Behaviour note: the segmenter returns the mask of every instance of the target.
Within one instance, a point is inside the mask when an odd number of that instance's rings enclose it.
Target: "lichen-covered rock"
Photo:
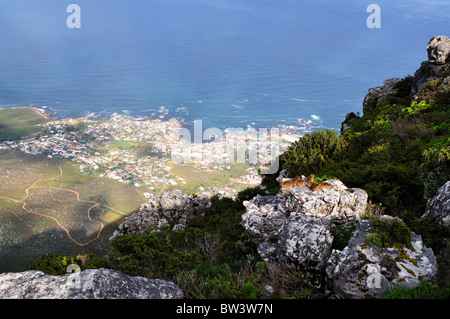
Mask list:
[[[437,262],[432,250],[424,246],[420,235],[411,233],[411,243],[408,247],[400,245],[393,245],[387,248],[380,247],[367,240],[367,236],[374,234],[372,220],[363,220],[353,234],[343,251],[333,250],[326,266],[326,271],[333,293],[339,298],[378,298],[385,294],[398,285],[404,285],[410,287],[416,286],[421,280],[428,281],[433,281],[437,272]],[[385,217],[386,221],[393,220],[389,217]]]
[[[8,273],[0,274],[0,298],[3,299],[182,299],[184,296],[181,290],[174,283],[163,280],[129,276],[114,270],[104,269],[93,269],[60,276],[49,275],[39,271],[29,271],[18,273]]]
[[[260,235],[257,249],[261,257],[266,261],[271,260],[281,261],[302,266],[313,263],[316,270],[321,269],[330,254],[333,237],[330,232],[330,225],[319,218],[314,216],[300,215],[290,214],[285,205],[286,201],[282,195],[278,194],[277,196],[262,196],[258,195],[249,201],[245,201],[246,212],[242,217],[242,223],[245,228],[256,234]]]
[[[444,185],[439,188],[435,196],[431,198],[427,201],[425,213],[422,217],[423,218],[427,216],[431,216],[436,217],[440,224],[450,228],[450,181],[447,181]]]
[[[309,188],[305,184],[283,190],[275,196],[262,196],[258,195],[249,201],[243,201],[247,211],[242,215],[241,224],[248,230],[257,235],[257,248],[260,255],[266,260],[276,260],[295,265],[303,269],[307,268],[317,271],[323,268],[330,254],[333,241],[331,230],[332,223],[346,224],[360,221],[363,212],[367,203],[367,193],[360,189],[349,189],[341,182],[337,180],[327,180],[331,187],[314,191]]]
[[[331,246],[333,241],[333,237],[330,231],[331,225],[316,217],[305,215],[291,215],[288,220],[284,225],[279,234],[277,240],[277,246],[276,255],[278,260],[291,262],[319,271],[323,268],[331,252]]]
[[[195,196],[184,194],[181,190],[173,189],[166,192],[147,203],[143,204],[138,212],[131,215],[121,224],[110,239],[112,239],[122,234],[145,234],[160,230],[164,227],[168,227],[174,230],[183,230],[189,219],[196,215],[203,214],[211,205],[210,197],[214,194],[208,193],[200,193]]]
[[[242,215],[242,225],[248,230],[257,234],[261,234],[266,239],[272,236],[277,236],[288,219],[289,214],[285,204],[286,198],[278,193],[276,196],[265,196],[257,195],[249,201],[244,201],[243,204],[246,208],[246,213]]]
[[[364,190],[357,188],[347,188],[341,181],[332,179],[325,182],[331,184],[330,188],[313,191],[305,185],[291,188],[287,190],[288,195],[287,204],[292,212],[299,214],[305,214],[318,216],[324,220],[328,220],[337,223],[352,223],[360,221],[362,214],[367,206],[368,195]]]

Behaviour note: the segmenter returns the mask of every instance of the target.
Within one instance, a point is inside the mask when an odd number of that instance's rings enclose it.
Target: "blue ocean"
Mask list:
[[[118,113],[138,118],[150,116],[181,117],[187,122],[201,118],[204,127],[273,127],[279,125],[296,125],[302,120],[311,120],[314,126],[338,129],[347,112],[362,112],[362,99],[369,88],[382,85],[384,79],[412,75],[427,58],[426,46],[431,37],[441,34],[449,35],[450,2],[446,0],[421,1],[415,0],[379,0],[381,28],[369,28],[367,7],[374,1],[358,0],[123,0],[2,0],[0,4],[0,108],[35,105],[56,117],[95,115],[100,117]],[[79,6],[81,28],[69,28],[67,7],[74,3]]]

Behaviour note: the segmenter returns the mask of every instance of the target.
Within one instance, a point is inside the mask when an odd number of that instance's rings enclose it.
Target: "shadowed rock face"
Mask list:
[[[413,97],[423,89],[428,82],[443,79],[450,75],[450,39],[446,36],[440,35],[432,38],[427,47],[428,57],[428,61],[422,62],[421,67],[415,72],[411,94]]]
[[[10,273],[0,274],[0,298],[3,299],[182,299],[184,296],[181,290],[174,283],[157,279],[149,279],[141,277],[134,277],[126,275],[114,270],[104,269],[96,269],[94,270],[85,270],[81,272],[59,276],[48,275],[39,271],[29,271],[18,273]]]
[[[431,198],[427,201],[425,214],[421,217],[423,217],[430,215],[437,218],[440,224],[449,228],[450,228],[450,181],[447,181],[444,185],[439,188],[435,196]]]
[[[428,59],[430,63],[439,64],[443,64],[450,61],[450,40],[447,36],[443,35],[439,35],[432,38],[429,43],[427,47]]]

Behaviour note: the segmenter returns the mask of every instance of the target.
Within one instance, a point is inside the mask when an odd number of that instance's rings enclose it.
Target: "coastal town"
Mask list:
[[[261,172],[273,161],[292,143],[293,137],[285,133],[269,134],[259,134],[253,130],[239,130],[212,142],[193,143],[179,134],[183,128],[180,122],[175,119],[164,120],[158,119],[149,119],[137,120],[121,115],[115,115],[105,121],[88,118],[53,120],[41,125],[45,134],[16,141],[0,141],[0,149],[14,149],[30,154],[70,160],[78,165],[80,172],[113,179],[142,189],[145,197],[150,198],[160,193],[163,189],[184,186],[190,182],[186,177],[171,171],[175,165],[187,167],[198,174],[204,181],[197,191],[215,190],[225,196],[234,197],[238,191],[246,187],[259,185],[262,179]],[[230,177],[225,185],[218,185],[203,176],[207,173],[230,171],[235,163],[245,164],[240,175]]]

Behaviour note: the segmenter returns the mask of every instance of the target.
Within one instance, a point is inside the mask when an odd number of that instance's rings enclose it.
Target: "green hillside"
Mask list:
[[[38,133],[43,130],[37,125],[50,121],[32,110],[27,108],[14,108],[12,109],[0,109],[0,141],[9,140],[17,140],[23,137],[29,136]]]

